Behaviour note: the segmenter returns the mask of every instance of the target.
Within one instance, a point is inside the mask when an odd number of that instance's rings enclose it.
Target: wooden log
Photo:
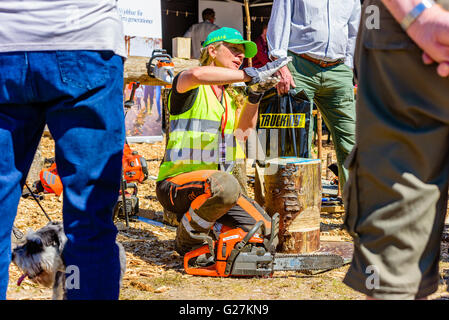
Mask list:
[[[329,167],[332,163],[332,154],[330,151],[327,155],[326,168],[326,180],[330,180],[332,175],[332,173],[330,169],[329,168]]]
[[[256,162],[255,174],[254,195],[254,200],[262,207],[266,206],[265,205],[265,197],[264,176],[264,168],[259,166]]]
[[[124,69],[124,83],[126,84],[132,82],[140,82],[141,85],[145,85],[162,86],[168,85],[168,83],[162,81],[155,78],[149,76],[147,72],[147,68],[146,64],[150,61],[148,57],[136,57],[132,56],[127,58],[125,62]],[[184,70],[186,70],[199,65],[199,60],[191,59],[173,58],[172,60],[174,64],[174,71],[175,75]]]
[[[317,138],[318,152],[318,159],[322,160],[322,117],[320,112],[318,110],[317,112],[317,132],[318,140]]]
[[[265,185],[265,209],[270,216],[277,212],[280,216],[279,237],[279,244],[276,251],[286,253],[305,253],[317,251],[320,247],[320,229],[321,193],[321,161],[317,159],[283,158],[277,158],[267,161],[264,177]]]

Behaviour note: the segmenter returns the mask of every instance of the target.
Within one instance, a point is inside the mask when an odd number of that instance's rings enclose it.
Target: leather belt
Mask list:
[[[344,59],[339,59],[335,61],[331,62],[326,61],[317,59],[311,57],[306,54],[300,54],[299,56],[304,59],[307,60],[324,68],[333,66],[338,65],[344,63]]]

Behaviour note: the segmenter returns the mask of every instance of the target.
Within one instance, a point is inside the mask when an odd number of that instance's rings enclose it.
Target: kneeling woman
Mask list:
[[[222,225],[233,228],[239,227],[247,231],[259,220],[263,220],[268,231],[271,226],[270,218],[258,204],[242,194],[238,181],[229,173],[235,162],[244,158],[243,152],[235,137],[236,132],[247,133],[256,126],[259,102],[264,92],[274,86],[278,82],[271,76],[287,63],[286,59],[276,60],[259,69],[249,68],[239,70],[244,58],[252,58],[258,50],[252,41],[245,41],[237,30],[229,28],[221,28],[209,34],[203,45],[200,61],[202,66],[193,68],[180,73],[175,77],[172,90],[169,96],[168,107],[170,115],[169,128],[169,138],[164,159],[160,167],[156,190],[158,199],[165,209],[175,213],[180,223],[177,231],[175,249],[182,255],[203,242],[191,236],[195,233],[208,233],[212,227],[219,229]],[[242,111],[238,110],[239,96],[229,84],[243,82],[249,83],[248,98],[243,101]]]

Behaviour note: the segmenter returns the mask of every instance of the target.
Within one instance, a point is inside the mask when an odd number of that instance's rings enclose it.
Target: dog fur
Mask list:
[[[12,250],[12,261],[24,274],[19,281],[18,285],[26,277],[33,281],[46,287],[53,287],[53,300],[66,300],[66,287],[65,289],[66,269],[61,254],[67,239],[64,233],[62,222],[51,222],[42,228],[36,231],[28,232],[25,239]],[[124,248],[120,243],[116,242],[119,248],[121,272],[120,279],[120,286],[121,288],[123,276],[126,268],[126,257]]]

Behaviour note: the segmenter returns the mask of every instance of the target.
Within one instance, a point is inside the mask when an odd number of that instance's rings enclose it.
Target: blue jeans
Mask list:
[[[62,253],[66,266],[76,266],[79,271],[79,289],[68,289],[68,299],[117,299],[119,294],[120,265],[118,248],[115,243],[117,230],[112,220],[112,210],[119,194],[123,147],[125,138],[123,104],[123,59],[110,51],[49,51],[45,52],[26,52],[0,53],[0,247],[0,299],[5,299],[8,282],[8,268],[11,258],[11,232],[25,180],[46,123],[55,141],[55,155],[58,171],[64,187],[63,212],[64,229],[68,240]]]

